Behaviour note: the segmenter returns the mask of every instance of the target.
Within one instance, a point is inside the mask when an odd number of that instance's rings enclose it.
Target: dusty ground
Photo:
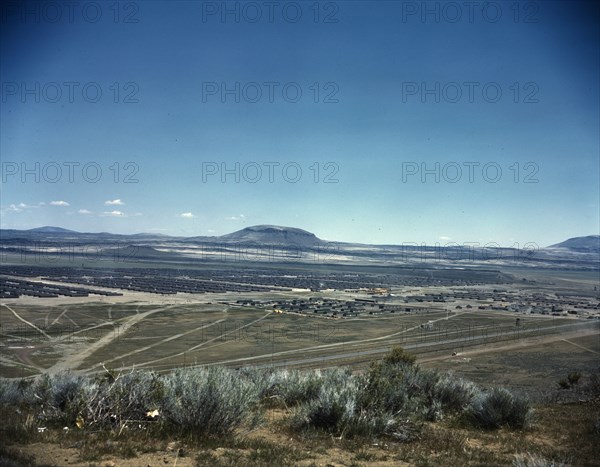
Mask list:
[[[93,457],[81,447],[82,441],[60,439],[61,433],[40,433],[40,441],[10,447],[34,456],[38,465],[126,467],[220,465],[280,466],[285,465],[336,467],[431,465],[435,466],[474,465],[480,466],[511,465],[516,455],[539,456],[547,461],[561,462],[575,466],[595,466],[600,455],[600,437],[591,430],[592,422],[600,417],[600,406],[597,401],[584,404],[552,405],[536,407],[536,420],[532,428],[523,432],[506,430],[486,431],[463,427],[451,420],[427,424],[416,442],[400,443],[390,439],[370,440],[343,440],[324,434],[301,435],[291,432],[281,423],[287,412],[282,409],[268,410],[265,425],[251,432],[239,435],[250,445],[236,446],[227,440],[213,441],[193,447],[177,440],[150,441],[138,445],[125,457],[109,453],[129,441],[117,437],[101,445],[102,454]]]

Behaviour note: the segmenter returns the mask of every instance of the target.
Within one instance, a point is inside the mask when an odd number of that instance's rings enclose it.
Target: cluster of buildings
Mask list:
[[[335,299],[310,297],[306,299],[280,300],[266,300],[240,299],[235,302],[235,305],[242,306],[250,306],[271,309],[276,313],[288,312],[338,318],[348,318],[357,317],[364,314],[371,315],[378,315],[386,313],[405,313],[418,310],[420,308],[388,303],[381,303],[374,299],[366,299],[359,298],[352,300],[339,300]]]
[[[592,295],[582,296],[571,294],[567,295],[556,293],[546,293],[499,289],[488,290],[484,289],[450,290],[445,292],[427,293],[420,295],[408,295],[404,297],[405,302],[430,303],[457,303],[454,309],[471,309],[508,311],[540,314],[557,316],[570,314],[575,315],[583,315],[600,311],[600,299]]]
[[[29,296],[41,298],[55,298],[60,296],[77,297],[87,297],[91,294],[109,296],[119,296],[123,294],[119,293],[79,287],[48,284],[42,282],[30,281],[5,277],[0,277],[0,297],[5,299],[18,298],[21,296]]]

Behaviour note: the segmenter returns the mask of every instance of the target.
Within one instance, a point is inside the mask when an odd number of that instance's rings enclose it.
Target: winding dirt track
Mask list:
[[[220,319],[216,321],[192,329],[183,333],[176,334],[163,339],[158,342],[142,347],[138,348],[135,350],[121,354],[113,358],[105,360],[102,364],[97,364],[89,368],[89,371],[104,364],[119,360],[132,355],[145,351],[176,339],[180,338],[184,336],[198,331],[212,326],[225,321],[225,319]]]
[[[269,312],[261,317],[241,327],[204,342],[189,348],[185,352],[181,352],[154,360],[144,362],[137,365],[139,367],[151,365],[161,361],[184,355],[185,353],[193,351],[199,348],[204,346],[209,343],[212,342],[239,330],[250,326],[273,315]],[[168,340],[171,340],[171,338],[167,338],[162,341],[159,344]]]
[[[205,366],[227,364],[240,364],[270,360],[269,366],[281,366],[315,364],[321,366],[328,361],[334,362],[345,359],[352,359],[357,355],[357,351],[350,352],[343,354],[318,355],[313,357],[305,357],[293,359],[295,355],[305,352],[361,343],[380,341],[406,332],[415,328],[412,328],[385,336],[357,341],[341,342],[259,355],[215,362],[199,366]],[[598,327],[590,328],[550,335],[543,337],[538,336],[508,343],[504,342],[483,342],[478,345],[474,345],[468,350],[460,353],[461,356],[503,351],[508,351],[571,338],[593,335],[599,336]],[[381,347],[358,351],[361,356],[384,354],[390,350],[390,342]],[[418,362],[426,362],[451,358],[448,354],[428,357],[418,357]],[[292,357],[284,361],[273,363],[273,357]],[[585,350],[596,353],[595,351],[579,346]],[[409,345],[404,347],[411,350],[413,346]]]
[[[598,329],[586,329],[563,334],[545,336],[545,337],[538,337],[508,344],[502,343],[483,344],[474,348],[459,353],[458,357],[465,357],[488,353],[509,351],[559,341],[565,341],[587,351],[598,354],[598,352],[568,341],[567,339],[572,338],[583,337],[591,335],[598,335]],[[453,357],[445,355],[420,358],[417,360],[424,363],[441,360],[446,360]]]
[[[600,355],[600,352],[597,352],[593,350],[580,345],[573,342],[565,338],[564,341],[572,345],[587,351],[595,354]]]
[[[43,335],[49,340],[51,340],[51,336],[50,336],[34,324],[21,317],[19,314],[6,304],[0,304],[3,306],[13,313],[14,316],[21,321],[30,326]]]
[[[261,364],[266,359],[270,359],[272,365],[274,357],[289,357],[283,363],[288,365],[323,364],[327,361],[334,362],[356,355],[356,351],[344,353],[346,346],[356,347],[365,344],[370,344],[368,349],[360,350],[361,355],[384,353],[389,350],[389,340],[419,328],[420,324],[409,328],[382,336],[365,339],[324,344],[278,352],[220,361],[208,364]],[[87,368],[80,368],[86,359],[124,334],[132,327],[151,315],[180,306],[180,304],[169,304],[155,309],[140,313],[118,320],[121,324],[115,327],[115,332],[110,332],[93,343],[79,345],[72,349],[53,365],[45,370],[51,374],[68,369],[88,373],[99,372],[98,367],[107,362],[113,362],[128,356],[139,353],[180,338],[204,328],[220,323],[224,318],[175,335],[166,337],[158,342],[113,357]],[[480,345],[474,345],[459,355],[466,356],[493,352],[506,351],[562,340],[572,345],[595,354],[599,353],[568,340],[572,338],[598,334],[598,327],[532,338],[525,338],[515,342],[484,342]],[[219,336],[191,347],[181,352],[136,364],[136,367],[146,367],[178,357],[202,347],[207,349],[221,345],[223,343],[211,343],[223,336]],[[55,341],[41,329],[23,318],[6,304],[1,304],[13,313],[15,317],[33,328],[51,341]],[[445,355],[420,356],[419,361],[423,363],[451,358]],[[430,321],[433,323],[450,320],[459,316],[473,313],[473,311],[465,311]],[[242,327],[248,327],[271,316],[270,312]],[[323,350],[335,351],[327,355],[310,355],[310,353]],[[109,324],[115,325],[115,321],[93,325],[89,329],[105,326]],[[21,359],[28,367],[34,366],[32,362]],[[59,317],[68,317],[65,309]],[[341,353],[334,350],[341,349]]]
[[[153,314],[170,309],[178,305],[167,306],[136,314],[124,320],[122,324],[116,328],[116,332],[107,333],[105,336],[81,349],[64,356],[56,363],[45,371],[49,373],[54,373],[70,369],[74,370],[81,366],[84,361],[95,352],[101,348],[109,344],[120,335],[124,334],[130,328],[144,319]]]

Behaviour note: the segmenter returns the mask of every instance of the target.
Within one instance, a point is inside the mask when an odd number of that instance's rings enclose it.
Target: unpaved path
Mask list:
[[[566,342],[572,345],[580,348],[584,350],[595,354],[600,355],[600,353],[591,349],[588,348],[575,343],[569,340],[565,339],[562,339]]]
[[[192,329],[183,333],[176,334],[162,339],[158,342],[142,347],[138,348],[135,350],[121,354],[113,358],[104,361],[103,364],[122,359],[129,356],[142,352],[179,338],[184,336],[215,325],[225,321],[225,319],[220,319],[216,321]],[[89,369],[92,370],[102,364],[97,364]]]
[[[39,328],[34,324],[21,317],[18,313],[6,304],[2,303],[4,304],[0,304],[2,306],[3,306],[13,313],[14,316],[21,321],[30,326],[43,335],[49,340],[51,340],[51,337],[41,329]]]
[[[467,357],[482,354],[509,351],[559,341],[566,341],[585,350],[598,353],[592,350],[568,341],[568,339],[593,335],[598,335],[598,329],[584,329],[563,334],[551,335],[543,337],[538,337],[526,339],[517,342],[505,343],[485,343],[480,346],[461,352],[455,356],[444,355],[419,358],[417,362],[423,363],[449,359],[459,357]]]
[[[420,328],[420,324],[391,334],[365,339],[339,342],[295,349],[272,353],[223,361],[211,363],[210,365],[218,365],[237,362],[243,362],[263,359],[295,354],[318,350],[329,349],[337,347],[343,347],[349,345],[353,345],[373,342],[382,341],[395,337],[414,330]],[[472,310],[459,313],[455,313],[449,317],[443,317],[434,320],[430,320],[431,323],[448,320],[461,315],[474,313]],[[323,357],[319,357],[319,359],[323,359]]]
[[[117,337],[127,332],[127,330],[152,314],[170,309],[177,305],[171,305],[140,313],[127,317],[122,324],[116,328],[116,332],[108,333],[104,336],[96,341],[86,346],[82,349],[64,356],[55,364],[46,370],[49,374],[70,369],[76,369],[90,356],[101,348],[111,343]]]
[[[271,311],[263,316],[243,326],[231,331],[218,336],[212,339],[206,341],[202,343],[189,348],[186,351],[149,361],[144,362],[136,365],[140,367],[151,365],[164,360],[169,359],[183,355],[204,346],[209,343],[222,338],[234,332],[238,332],[239,330],[250,326],[271,316],[272,316]]]

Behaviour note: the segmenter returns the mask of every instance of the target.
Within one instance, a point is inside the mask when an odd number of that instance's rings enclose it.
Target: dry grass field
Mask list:
[[[327,367],[342,364],[358,368],[387,351],[392,345],[399,344],[416,354],[424,364],[454,370],[479,381],[541,385],[572,368],[583,370],[593,369],[599,350],[598,321],[536,315],[520,315],[518,326],[514,313],[491,310],[429,310],[346,319],[334,319],[294,313],[273,314],[272,309],[234,305],[235,293],[202,300],[180,297],[150,304],[147,296],[127,303],[119,296],[115,302],[70,303],[66,301],[44,305],[14,301],[0,305],[3,339],[0,373],[8,377],[33,375],[41,372],[71,369],[87,373],[99,373],[105,367],[118,369],[139,368],[163,371],[178,367],[223,364],[235,367],[246,366]],[[271,293],[264,300],[279,296]]]

